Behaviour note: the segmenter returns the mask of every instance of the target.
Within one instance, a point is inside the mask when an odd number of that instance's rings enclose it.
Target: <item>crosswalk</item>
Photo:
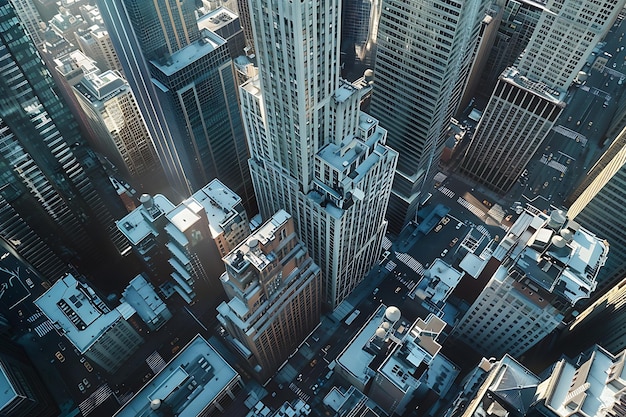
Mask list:
[[[79,404],[79,408],[83,416],[88,416],[98,406],[108,399],[112,394],[112,390],[107,384],[103,384],[103,385],[99,387],[87,398]]]
[[[385,266],[386,269],[391,272],[392,271],[394,270],[397,265],[396,263],[390,260],[390,262],[389,260]]]
[[[39,312],[35,313],[29,317],[27,318],[27,322],[32,323],[33,323],[38,319],[44,315],[40,310]]]
[[[392,243],[390,239],[389,238],[385,236],[382,243],[382,246],[384,250],[388,250],[392,247]]]
[[[455,195],[455,193],[451,190],[444,186],[441,186],[438,190],[445,195],[450,198],[453,198]]]
[[[424,268],[422,264],[410,255],[406,253],[396,253],[396,259],[402,262],[418,274],[422,274],[424,270]]]
[[[487,229],[482,225],[478,225],[476,228],[477,230],[488,238],[490,239],[491,237],[491,235],[488,229]]]
[[[304,393],[294,382],[290,383],[289,387],[293,392],[297,394],[299,398],[303,400],[306,404],[310,398],[310,396]]]
[[[460,205],[466,208],[475,215],[482,218],[484,216],[484,212],[480,209],[460,196],[457,201]]]
[[[41,337],[53,330],[54,330],[54,325],[48,320],[47,320],[35,327],[34,330],[37,334],[40,338]]]
[[[156,374],[166,366],[166,363],[159,353],[155,351],[151,355],[146,358],[146,362],[153,372],[153,374]]]

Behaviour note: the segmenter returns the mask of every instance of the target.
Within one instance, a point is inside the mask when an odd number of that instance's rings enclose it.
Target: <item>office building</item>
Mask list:
[[[474,397],[463,402],[464,406],[449,411],[446,417],[502,416],[528,417],[533,416],[540,417],[529,412],[535,400],[537,389],[542,380],[509,355],[505,355],[502,359],[495,363],[483,364],[487,374],[483,375],[475,381],[480,387],[469,392],[475,392]]]
[[[483,89],[482,93],[489,96],[499,77],[506,68],[513,66],[528,44],[543,10],[543,3],[530,0],[506,0],[503,5],[491,5],[495,12],[494,17],[499,17],[497,33],[488,56],[484,70],[481,75]]]
[[[565,106],[564,94],[552,89],[541,83],[530,80],[514,68],[510,67],[502,73],[493,92],[460,165],[460,172],[500,194],[506,194],[515,183],[536,151],[552,128]]]
[[[45,23],[42,19],[39,12],[35,6],[33,0],[11,0],[11,3],[17,16],[22,24],[25,31],[32,40],[37,49],[41,49],[43,45],[43,27],[45,27]]]
[[[163,301],[156,292],[154,286],[150,284],[144,275],[140,274],[131,280],[128,285],[124,290],[122,294],[122,302],[130,305],[147,326],[150,331],[159,330],[172,316],[172,314]]]
[[[624,145],[626,140],[626,129],[623,129],[600,158],[589,171],[575,191],[568,198],[569,203],[568,216],[586,228],[592,230],[606,238],[611,248],[611,255],[598,277],[598,296],[603,294],[626,276],[626,239],[619,226],[626,222],[626,216],[623,209],[626,199],[626,149]]]
[[[379,126],[377,121],[359,110],[360,99],[372,88],[366,84],[354,85],[339,79],[339,12],[341,8],[337,1],[324,4],[300,3],[279,4],[261,1],[250,10],[255,36],[255,50],[259,65],[259,76],[240,87],[242,109],[251,156],[249,163],[261,214],[265,220],[282,208],[293,215],[297,233],[322,271],[324,302],[333,309],[352,292],[379,257],[387,223],[384,219],[397,153],[385,145],[387,132]],[[318,21],[317,15],[324,15],[323,21]]]
[[[389,133],[389,146],[399,152],[399,158],[387,218],[390,223],[389,230],[396,235],[407,222],[414,219],[417,207],[431,185],[431,181],[437,171],[436,167],[445,142],[445,135],[452,117],[457,111],[474,57],[475,48],[489,2],[481,0],[476,2],[454,2],[442,6],[424,1],[395,3],[383,1],[377,37],[376,65],[374,70],[375,84],[370,108],[373,115]]]
[[[141,198],[141,205],[117,222],[118,227],[126,237],[146,268],[149,280],[168,298],[177,292],[187,303],[192,303],[196,296],[196,287],[203,282],[211,291],[212,299],[205,299],[204,302],[217,304],[221,301],[223,293],[219,278],[224,269],[220,259],[249,235],[247,216],[240,197],[235,194],[216,179],[177,205],[159,193],[153,197],[145,194]]]
[[[384,411],[370,399],[360,391],[353,386],[346,389],[338,386],[333,386],[327,395],[323,399],[324,404],[332,409],[337,417],[353,417],[357,416],[380,417],[387,415]]]
[[[338,376],[361,391],[377,404],[389,415],[403,415],[409,402],[413,400],[421,400],[420,408],[427,409],[433,402],[432,398],[443,398],[450,388],[460,369],[440,353],[441,346],[436,340],[447,324],[435,315],[429,315],[426,320],[420,318],[412,323],[403,318],[398,308],[381,305],[368,321],[337,357],[334,370]]]
[[[85,55],[95,60],[101,71],[113,70],[123,74],[123,70],[112,43],[110,36],[104,27],[97,25],[92,25],[85,29],[78,31],[75,36],[77,45]]]
[[[108,308],[91,287],[79,281],[71,274],[59,280],[37,299],[34,303],[48,319],[52,322],[59,333],[64,335],[74,348],[82,355],[108,372],[115,373],[124,363],[139,347],[143,342],[143,338],[127,320],[137,312],[128,304],[124,302],[112,311]]]
[[[596,345],[571,359],[562,358],[552,365],[546,372],[543,381],[539,384],[530,415],[553,417],[583,416],[606,417],[616,417],[626,415],[626,396],[623,391],[626,386],[626,351],[622,351],[614,355],[608,352],[600,346]]]
[[[542,8],[541,13],[530,40],[515,67],[507,69],[501,74],[461,164],[461,172],[499,194],[506,194],[525,168],[532,155],[539,149],[547,133],[552,127],[565,105],[563,101],[566,93],[596,45],[608,32],[626,2],[622,0],[610,0],[591,3],[574,0],[549,0]]]
[[[568,89],[586,62],[593,49],[607,34],[626,3],[624,0],[604,0],[593,3],[570,0],[547,0],[531,38],[525,50],[516,66],[521,73],[534,81],[543,83],[553,89],[564,91]]]
[[[133,0],[106,1],[97,3],[123,68],[125,76],[135,95],[169,182],[179,196],[188,196],[216,177],[241,197],[247,210],[251,213],[257,212],[247,161],[248,155],[239,109],[232,65],[226,40],[207,29],[200,30],[196,21],[194,3],[171,0],[148,2]]]
[[[94,149],[104,155],[123,173],[141,183],[162,174],[160,162],[156,154],[153,143],[141,115],[133,94],[127,82],[115,72],[109,70],[103,73],[85,75],[82,80],[74,85],[73,91],[87,117],[88,122],[95,133],[92,145]]]
[[[62,37],[72,44],[75,42],[75,35],[79,30],[83,30],[87,28],[87,24],[82,17],[82,16],[74,14],[70,9],[60,8],[58,13],[54,17],[48,21],[48,27],[58,35]]]
[[[555,210],[548,216],[542,213],[523,212],[494,250],[492,256],[499,264],[490,280],[453,330],[453,336],[472,345],[480,355],[498,357],[507,353],[514,357],[520,356],[567,320],[579,306],[589,298],[595,289],[597,276],[606,261],[609,249],[607,244],[572,220],[568,220],[563,212]]]
[[[30,39],[24,32],[7,0],[0,2],[0,59],[3,63],[0,76],[4,81],[0,89],[0,166],[4,167],[0,197],[3,209],[12,218],[19,217],[18,223],[0,230],[0,235],[6,244],[37,269],[46,262],[32,248],[33,241],[25,239],[31,232],[65,262],[94,271],[117,260],[124,242],[114,226],[113,215],[120,215],[124,209],[95,155],[86,145],[78,129],[77,123],[60,97],[49,73]],[[58,276],[45,276],[52,281]]]
[[[126,403],[112,417],[168,416],[173,415],[182,417],[193,416],[205,417],[223,414],[226,407],[236,399],[241,399],[236,395],[243,392],[243,384],[239,375],[202,336],[197,335],[145,385]]]
[[[263,382],[272,376],[284,361],[301,343],[319,322],[321,306],[321,281],[319,267],[314,264],[296,234],[292,217],[282,209],[274,215],[224,258],[226,272],[220,277],[229,301],[219,304],[217,318],[232,337],[232,342],[237,351],[246,359],[256,378]]]
[[[205,28],[220,36],[226,40],[230,56],[233,59],[245,54],[246,40],[239,17],[236,13],[222,6],[216,9],[209,12],[198,19],[198,25],[200,29]]]
[[[0,416],[27,417],[33,416],[44,417],[51,417],[58,416],[60,412],[55,402],[38,373],[34,365],[29,359],[23,349],[15,343],[4,336],[0,336],[0,393]]]
[[[367,69],[373,68],[375,62],[378,24],[380,19],[382,4],[382,0],[349,0],[342,4],[341,62],[344,67],[344,74],[351,79],[350,75],[362,74]]]

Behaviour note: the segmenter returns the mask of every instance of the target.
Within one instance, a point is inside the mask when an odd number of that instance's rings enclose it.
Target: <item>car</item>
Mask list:
[[[180,347],[181,346],[177,345],[173,347],[171,351],[173,354],[177,352],[180,348]]]
[[[492,203],[486,200],[483,200],[483,204],[487,207],[491,207],[492,205]]]
[[[317,359],[313,359],[310,363],[310,367],[313,368],[317,363]]]
[[[456,230],[458,230],[462,227],[463,223],[461,222],[459,222],[456,227]]]
[[[444,225],[449,224],[447,223],[451,220],[447,217],[444,217],[441,221],[442,224]]]
[[[93,371],[93,367],[91,365],[88,361],[85,361],[83,364],[85,368],[86,368],[88,372],[92,372]]]
[[[443,250],[440,256],[443,257],[448,253],[448,249],[447,248]]]
[[[400,292],[401,291],[401,287],[397,287],[395,290],[395,292],[396,294]]]
[[[456,237],[451,241],[450,246],[451,247],[452,247],[458,242],[458,238]]]
[[[85,388],[90,388],[91,386],[91,385],[87,378],[83,378],[82,383],[84,384]]]
[[[374,295],[375,295],[379,292],[379,288],[378,287],[374,289],[372,293]]]
[[[79,361],[81,362],[79,363],[83,363],[87,360],[86,359],[85,357],[81,357]]]
[[[512,218],[512,214],[510,214],[505,217],[505,221],[507,221],[507,222],[511,220]]]
[[[173,347],[179,340],[179,337],[177,337],[171,341],[170,343]]]
[[[615,63],[613,63],[612,67],[615,68],[616,68],[617,64]]]
[[[58,350],[55,354],[56,358],[61,362],[64,362],[65,360],[65,358],[63,354],[59,351]]]
[[[33,288],[34,286],[34,284],[31,278],[26,278],[25,280],[27,284],[30,287],[28,288]]]
[[[80,391],[80,392],[84,394],[86,391],[84,386],[83,383],[79,383],[78,386],[78,387]]]
[[[434,230],[435,232],[439,232],[442,229],[443,225],[439,224],[438,224]]]
[[[62,342],[60,342],[59,341],[58,346],[61,351],[65,351],[66,349],[66,348]]]

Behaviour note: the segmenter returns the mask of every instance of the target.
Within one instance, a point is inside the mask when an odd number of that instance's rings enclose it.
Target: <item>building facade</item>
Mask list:
[[[626,129],[623,129],[606,151],[594,165],[577,188],[568,199],[571,204],[568,210],[568,216],[574,219],[587,229],[592,230],[606,238],[611,248],[611,254],[605,267],[598,276],[598,296],[602,295],[623,279],[626,274],[626,238],[621,231],[621,227],[626,221],[623,206],[626,201],[626,149],[624,145],[626,140]]]
[[[162,175],[161,165],[146,126],[140,113],[136,101],[128,83],[115,72],[109,70],[99,74],[90,74],[83,77],[82,81],[74,85],[74,92],[94,132],[97,143],[93,143],[94,148],[103,154],[119,169],[125,174],[141,182],[155,175]]]
[[[565,106],[561,93],[548,87],[544,84],[535,82],[521,75],[515,68],[511,67],[502,73],[461,162],[460,171],[464,174],[500,194],[506,194],[516,182],[530,160],[554,125]]]
[[[413,1],[389,2],[383,1],[376,43],[375,85],[370,108],[373,116],[379,119],[381,126],[389,131],[389,146],[400,153],[387,217],[390,223],[390,231],[396,235],[407,222],[414,219],[418,203],[422,199],[434,176],[451,118],[457,111],[474,57],[475,49],[489,1],[452,2],[445,5],[424,1]]]
[[[116,260],[123,245],[122,237],[114,228],[113,217],[122,213],[124,209],[94,153],[88,148],[79,131],[76,121],[59,95],[50,75],[29,37],[24,32],[9,3],[3,0],[0,4],[0,45],[1,77],[3,81],[0,85],[0,123],[1,139],[0,164],[3,174],[0,196],[4,212],[16,220],[10,227],[0,230],[0,235],[6,244],[37,268],[44,263],[40,254],[33,251],[31,245],[36,243],[25,239],[30,230],[65,262],[88,268],[92,271],[102,265]],[[57,276],[46,276],[53,281]]]
[[[229,301],[219,305],[217,318],[233,338],[233,345],[248,362],[256,378],[263,382],[273,375],[284,361],[319,323],[321,311],[321,281],[319,268],[308,255],[306,249],[297,237],[292,217],[282,209],[262,225],[243,243],[238,246],[225,257],[226,270],[221,279]]]
[[[206,29],[199,29],[195,13],[195,3],[170,0],[147,2],[135,0],[101,1],[99,7],[129,83],[135,94],[169,182],[180,196],[190,195],[214,178],[218,178],[241,197],[249,213],[257,213],[247,161],[248,153],[237,100],[237,93],[229,50],[225,39]]]
[[[249,162],[262,218],[267,219],[282,208],[293,216],[297,232],[322,273],[325,304],[333,309],[355,288],[379,257],[387,224],[384,220],[397,153],[385,145],[387,132],[379,126],[377,121],[359,110],[360,98],[372,88],[365,84],[355,85],[339,79],[339,21],[341,8],[339,2],[278,4],[263,1],[254,4],[251,13],[255,36],[255,50],[259,65],[259,76],[239,88],[251,158]],[[317,15],[325,17],[318,21]]]
[[[101,71],[105,72],[108,70],[117,71],[123,74],[123,70],[112,43],[110,36],[104,27],[97,25],[93,25],[76,33],[76,43],[83,53],[96,61]]]
[[[68,275],[58,281],[43,294],[33,302],[54,325],[58,332],[64,335],[73,346],[83,355],[108,372],[112,373],[116,372],[144,341],[142,337],[127,320],[136,312],[129,304],[123,303],[111,311],[89,286],[79,281],[73,275]]]
[[[606,261],[609,249],[606,243],[576,223],[566,218],[563,212],[554,210],[549,217],[541,213],[523,212],[491,255],[500,263],[489,282],[455,327],[452,335],[471,344],[481,355],[498,357],[507,353],[514,357],[520,356],[567,320],[579,303],[587,300],[595,289],[597,276]]]

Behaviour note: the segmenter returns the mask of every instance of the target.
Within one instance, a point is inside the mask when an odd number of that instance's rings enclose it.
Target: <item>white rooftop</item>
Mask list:
[[[116,309],[110,311],[91,288],[79,282],[72,275],[60,279],[34,302],[41,311],[54,323],[58,324],[63,330],[67,338],[80,352],[84,352],[113,324],[122,319],[122,314]]]
[[[118,228],[128,239],[134,245],[136,245],[149,235],[158,235],[158,231],[153,227],[154,220],[159,216],[169,212],[176,207],[167,198],[160,194],[156,194],[152,199],[154,212],[152,214],[143,204],[135,209],[120,220],[116,222]]]
[[[198,335],[186,346],[127,403],[113,416],[118,417],[135,417],[151,415],[151,401],[158,400],[171,408],[174,415],[181,417],[196,417],[215,400],[222,391],[238,378],[238,374],[205,339]]]
[[[203,30],[200,39],[175,52],[166,63],[162,64],[156,61],[151,61],[153,65],[166,75],[170,76],[215,50],[226,42],[223,38],[212,32],[207,30]]]
[[[240,214],[235,208],[241,203],[241,198],[235,193],[218,180],[214,179],[199,190],[193,194],[193,199],[203,206],[208,218],[210,230],[214,238],[218,236],[224,232],[223,227],[232,219]]]

